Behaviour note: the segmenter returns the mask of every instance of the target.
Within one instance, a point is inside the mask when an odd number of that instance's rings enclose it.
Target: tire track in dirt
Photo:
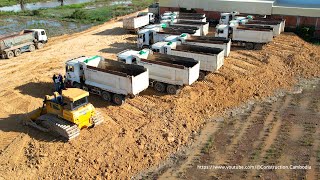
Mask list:
[[[320,176],[319,169],[320,171],[319,159],[318,155],[320,147],[320,130],[319,123],[316,128],[316,132],[314,134],[314,138],[313,136],[314,141],[311,154],[310,155],[310,159],[309,164],[311,167],[311,169],[307,171],[306,175],[305,177],[310,180],[316,180],[320,178]]]
[[[255,121],[255,120],[259,115],[263,109],[263,108],[259,106],[255,106],[253,110],[247,115],[249,116],[245,116],[244,115],[245,119],[242,119],[238,122],[242,125],[239,125],[239,130],[237,127],[238,132],[235,132],[235,136],[234,137],[229,144],[223,154],[221,154],[217,155],[216,163],[217,165],[228,164],[230,159],[229,157],[233,154],[236,148],[236,146],[238,146],[239,141],[244,138],[243,136],[245,135],[250,128],[250,127]]]
[[[193,144],[190,150],[188,150],[187,157],[185,160],[178,165],[178,168],[174,167],[167,169],[160,177],[156,178],[160,180],[171,179],[175,179],[180,177],[187,169],[191,167],[194,162],[197,161],[197,156],[200,155],[202,150],[201,147],[205,146],[208,140],[209,135],[211,134],[215,134],[221,124],[221,122],[211,122],[207,124],[207,125],[202,131],[200,135],[195,139],[196,143]]]

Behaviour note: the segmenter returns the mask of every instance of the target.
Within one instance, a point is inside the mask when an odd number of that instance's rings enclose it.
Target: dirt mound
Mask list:
[[[258,99],[272,94],[277,88],[290,88],[295,82],[297,77],[320,77],[319,47],[308,44],[291,33],[284,33],[260,51],[233,50],[230,57],[225,60],[225,66],[218,72],[207,76],[205,80],[183,89],[180,94],[175,96],[159,94],[149,89],[136,98],[128,100],[126,104],[120,107],[116,107],[103,101],[99,97],[92,95],[90,100],[96,108],[106,116],[112,118],[108,122],[95,128],[82,130],[80,137],[68,143],[60,142],[58,138],[20,125],[19,121],[24,118],[24,114],[31,111],[40,106],[45,94],[50,94],[53,89],[50,85],[52,73],[64,73],[64,61],[82,55],[101,55],[106,57],[115,58],[115,54],[127,48],[136,48],[135,41],[135,35],[128,34],[120,28],[122,23],[113,21],[81,33],[55,38],[44,49],[30,53],[26,53],[19,57],[9,60],[2,60],[0,70],[4,77],[0,79],[1,92],[0,127],[1,144],[0,163],[1,176],[6,179],[13,177],[28,178],[91,178],[129,178],[144,169],[157,164],[174,152],[181,146],[189,142],[200,129],[206,121],[219,114],[223,113],[225,109],[236,106],[243,102],[253,98]]]

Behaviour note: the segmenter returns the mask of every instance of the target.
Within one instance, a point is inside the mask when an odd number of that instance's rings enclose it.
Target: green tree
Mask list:
[[[61,6],[65,5],[64,4],[64,0],[59,0],[57,1],[61,3]]]
[[[20,5],[22,11],[26,10],[25,9],[25,3],[27,3],[27,0],[17,0],[17,1]]]

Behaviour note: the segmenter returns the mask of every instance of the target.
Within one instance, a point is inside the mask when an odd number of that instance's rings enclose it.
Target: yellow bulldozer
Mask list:
[[[46,96],[43,102],[43,106],[30,115],[30,120],[26,122],[26,124],[33,127],[45,132],[49,132],[56,133],[60,135],[68,140],[70,140],[76,137],[80,134],[80,129],[85,128],[90,128],[100,124],[105,120],[100,113],[96,111],[93,105],[88,101],[89,92],[76,88],[69,88],[62,91],[61,96],[58,92],[54,92],[54,96]]]

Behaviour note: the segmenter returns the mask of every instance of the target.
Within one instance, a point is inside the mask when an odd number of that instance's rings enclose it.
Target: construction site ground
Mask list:
[[[284,33],[258,51],[233,48],[230,57],[226,58],[224,66],[217,72],[208,75],[204,81],[195,82],[192,86],[184,87],[178,95],[159,94],[150,88],[133,99],[128,99],[125,104],[119,107],[106,102],[97,96],[91,95],[89,101],[106,117],[106,122],[94,128],[81,130],[80,136],[70,142],[63,142],[58,138],[22,125],[28,113],[42,106],[42,100],[46,94],[52,94],[53,89],[52,78],[53,73],[64,73],[66,60],[84,55],[101,55],[108,58],[116,59],[116,53],[129,48],[136,49],[136,35],[127,33],[122,27],[122,21],[112,21],[79,33],[51,38],[45,48],[9,60],[5,59],[1,60],[0,97],[0,179],[93,179],[127,179],[149,168],[154,167],[163,162],[184,146],[192,142],[205,126],[206,122],[223,115],[228,108],[234,108],[250,100],[259,100],[272,95],[279,89],[290,89],[296,83],[298,78],[313,78],[320,77],[320,46],[311,45],[292,33]],[[213,123],[212,142],[205,152],[199,152],[202,157],[200,164],[220,164],[265,163],[288,164],[297,159],[296,163],[316,165],[319,159],[319,117],[320,104],[318,99],[306,93],[305,96],[294,99],[286,96],[276,103],[257,105],[244,117],[223,123]],[[245,177],[267,176],[272,177],[276,175],[271,172],[250,171],[239,174]],[[201,177],[238,177],[230,172],[210,171],[208,176],[202,173]],[[184,167],[185,176],[197,178],[200,176],[193,176],[191,167]],[[307,175],[315,179],[319,179],[319,167]],[[299,115],[294,115],[300,108],[308,110]],[[296,176],[305,176],[307,172]]]

